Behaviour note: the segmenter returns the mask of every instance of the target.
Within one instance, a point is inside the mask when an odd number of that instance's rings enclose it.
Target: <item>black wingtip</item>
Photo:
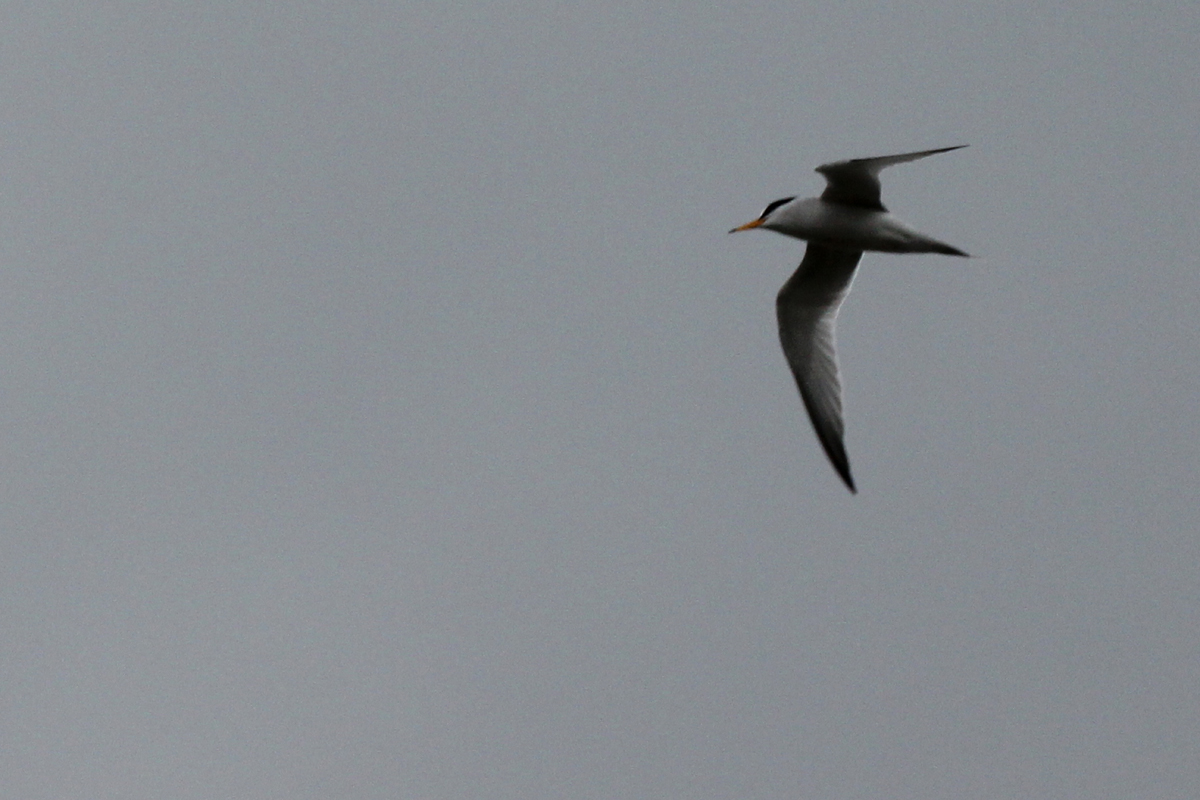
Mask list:
[[[844,450],[838,441],[836,445],[832,443],[825,448],[830,461],[836,472],[852,494],[857,494],[857,489],[853,478],[851,474],[849,462]],[[823,440],[822,445],[826,444]]]
[[[851,493],[857,495],[857,489],[853,479],[848,469],[848,467],[844,472],[840,469],[838,469],[839,475],[842,479]]]

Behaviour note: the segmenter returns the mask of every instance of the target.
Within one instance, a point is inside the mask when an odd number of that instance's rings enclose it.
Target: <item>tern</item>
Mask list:
[[[845,449],[841,386],[835,346],[835,321],[840,306],[849,291],[858,264],[865,250],[892,253],[932,253],[970,257],[959,249],[914,230],[893,216],[882,203],[879,173],[883,168],[966,147],[960,146],[827,163],[815,168],[826,178],[827,186],[820,198],[787,197],[770,203],[757,219],[735,228],[730,233],[761,228],[809,242],[799,267],[781,289],[775,302],[782,348],[818,438],[837,473],[853,494],[857,492]]]

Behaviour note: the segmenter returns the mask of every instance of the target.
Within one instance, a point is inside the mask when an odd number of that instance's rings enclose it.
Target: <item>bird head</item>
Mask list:
[[[796,197],[787,197],[771,202],[757,219],[732,229],[729,233],[739,232],[756,228],[763,226],[777,209],[793,201]]]

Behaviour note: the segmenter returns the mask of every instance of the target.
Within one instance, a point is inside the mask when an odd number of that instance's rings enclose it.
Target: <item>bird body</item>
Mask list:
[[[904,223],[889,212],[826,201],[820,198],[792,199],[777,208],[759,227],[806,241],[815,241],[829,246],[860,251],[875,251],[893,253],[937,253],[965,256],[962,251],[919,232]]]
[[[820,198],[784,198],[769,204],[758,218],[729,232],[761,228],[810,242],[801,264],[779,292],[776,303],[781,345],[817,435],[833,466],[852,493],[856,491],[845,449],[841,386],[836,354],[834,325],[838,311],[851,286],[856,269],[864,250],[894,253],[935,253],[967,257],[965,252],[919,232],[897,219],[882,205],[878,173],[885,167],[964,147],[962,146],[829,163],[816,168],[827,179],[827,188]]]

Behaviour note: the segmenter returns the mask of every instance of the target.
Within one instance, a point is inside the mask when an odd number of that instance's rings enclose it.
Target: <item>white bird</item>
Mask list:
[[[791,197],[771,202],[757,219],[733,229],[731,233],[760,227],[809,242],[803,261],[777,295],[777,316],[782,347],[819,440],[834,467],[852,493],[856,491],[844,445],[842,395],[835,346],[834,324],[840,306],[850,289],[854,273],[864,250],[897,253],[933,253],[969,257],[965,252],[914,230],[891,215],[881,202],[880,171],[886,167],[966,147],[962,146],[828,163],[817,167],[828,183],[820,198],[799,199]]]

